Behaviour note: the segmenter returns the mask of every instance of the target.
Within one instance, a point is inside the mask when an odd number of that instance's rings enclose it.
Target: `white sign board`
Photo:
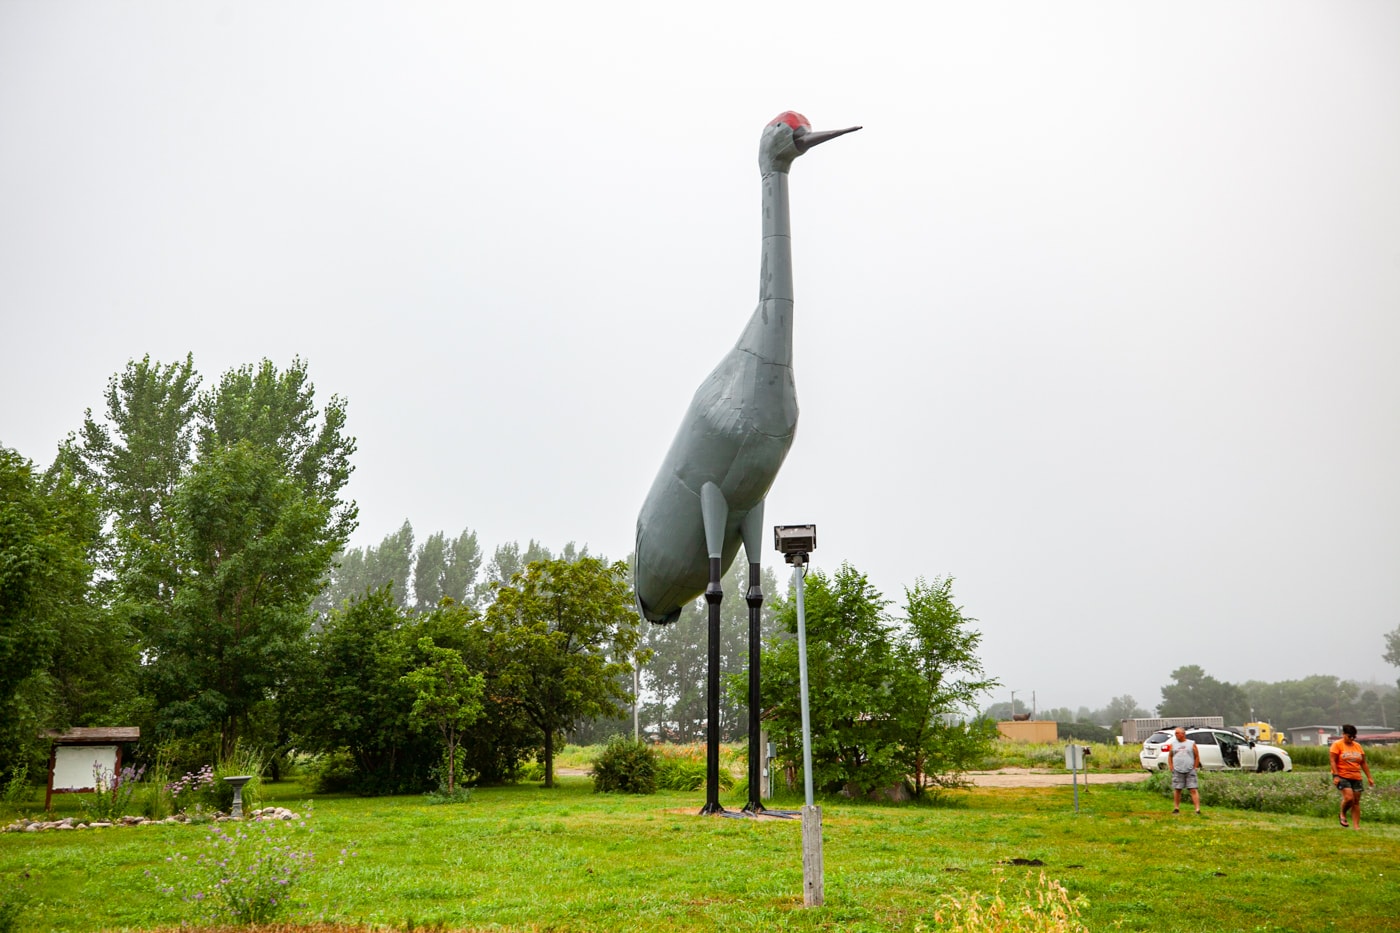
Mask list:
[[[57,746],[55,753],[52,789],[56,791],[88,790],[94,788],[94,769],[100,766],[106,775],[114,774],[116,768],[118,747],[114,745],[86,746]]]

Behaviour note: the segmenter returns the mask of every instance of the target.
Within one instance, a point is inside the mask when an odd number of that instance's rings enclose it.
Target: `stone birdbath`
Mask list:
[[[231,817],[235,819],[242,819],[242,789],[248,782],[252,780],[254,776],[228,776],[222,779],[233,786],[233,797]]]

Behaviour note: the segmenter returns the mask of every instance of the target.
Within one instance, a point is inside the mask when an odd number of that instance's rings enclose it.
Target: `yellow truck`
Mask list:
[[[1260,742],[1280,746],[1286,744],[1286,735],[1280,730],[1276,730],[1266,721],[1244,723],[1244,730],[1246,735]]]

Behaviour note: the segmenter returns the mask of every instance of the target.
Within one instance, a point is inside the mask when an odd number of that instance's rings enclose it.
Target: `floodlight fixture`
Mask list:
[[[806,525],[779,525],[774,527],[774,539],[775,549],[784,555],[787,563],[800,565],[806,562],[806,558],[816,548],[816,529],[814,524]]]

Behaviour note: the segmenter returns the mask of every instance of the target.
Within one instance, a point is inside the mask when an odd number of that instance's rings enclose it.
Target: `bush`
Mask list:
[[[359,774],[356,764],[348,751],[341,750],[320,755],[309,762],[307,768],[310,774],[314,793],[321,794],[347,793],[355,787]]]
[[[433,805],[467,803],[472,799],[472,789],[457,784],[450,792],[444,786],[435,791],[430,791],[424,794],[424,799],[426,803]]]
[[[637,794],[650,794],[656,792],[658,784],[658,755],[649,745],[626,738],[614,737],[607,745],[592,767],[595,792],[613,792]]]

